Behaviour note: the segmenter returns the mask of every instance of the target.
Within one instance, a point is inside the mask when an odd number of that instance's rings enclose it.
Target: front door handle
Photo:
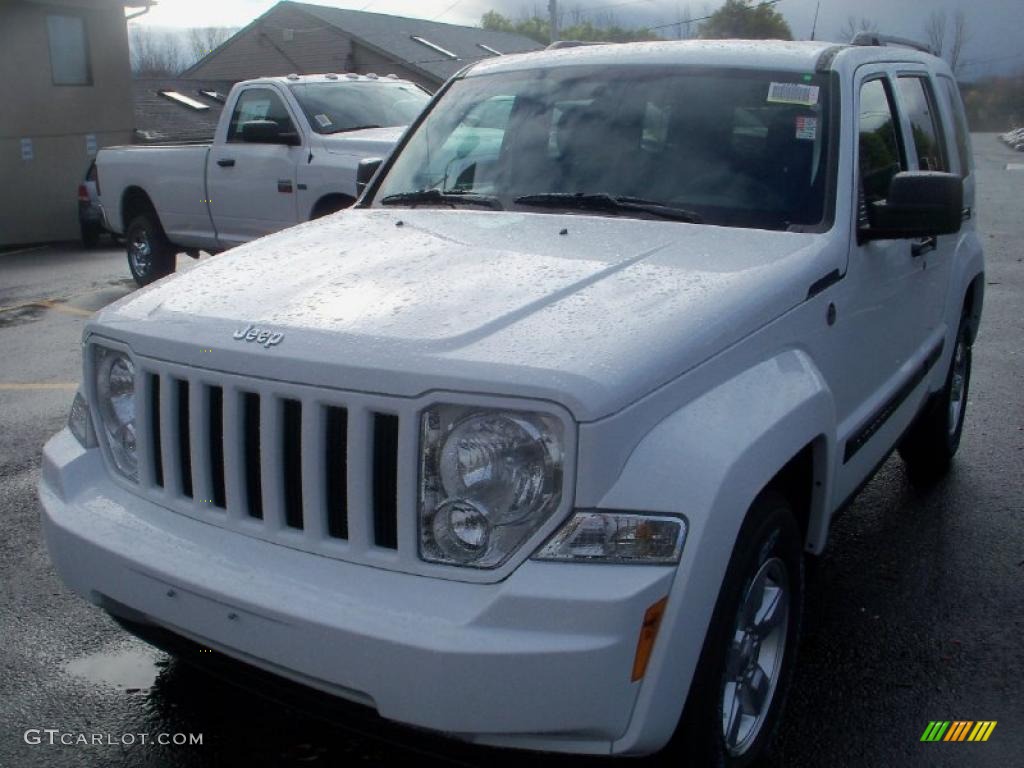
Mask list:
[[[912,256],[915,257],[919,256],[929,251],[937,248],[937,238],[934,236],[928,236],[912,243]]]
[[[235,159],[221,159],[217,161],[218,166],[223,167],[235,167]]]

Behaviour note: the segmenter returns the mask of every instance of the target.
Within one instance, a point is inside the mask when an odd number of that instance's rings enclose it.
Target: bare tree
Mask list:
[[[696,29],[689,3],[684,6],[680,6],[677,2],[676,9],[676,33],[677,39],[684,40],[696,37]]]
[[[226,27],[195,27],[187,30],[187,40],[189,51],[193,62],[197,61],[205,56],[224,42],[233,34],[234,30]]]
[[[968,25],[966,14],[961,8],[953,13],[951,35],[946,34],[950,29],[945,11],[933,11],[929,16],[925,24],[924,30],[930,46],[937,56],[941,56],[945,53],[949,64],[955,74],[964,63],[962,56],[964,48],[969,39]],[[946,46],[948,38],[950,46]]]
[[[850,15],[839,33],[840,40],[851,40],[860,32],[878,32],[878,26],[876,22],[865,17],[861,17],[858,22],[856,17]]]
[[[131,66],[134,77],[164,77],[176,75],[184,68],[185,58],[180,41],[174,34],[135,24],[130,27],[129,41]]]
[[[969,34],[966,13],[961,9],[957,9],[953,14],[952,41],[949,50],[949,64],[954,73],[957,73],[959,68],[964,64],[962,58],[963,50],[969,39]]]
[[[947,15],[945,10],[939,11],[936,10],[931,12],[925,24],[924,30],[930,47],[934,51],[937,56],[942,56],[945,42],[947,26]]]

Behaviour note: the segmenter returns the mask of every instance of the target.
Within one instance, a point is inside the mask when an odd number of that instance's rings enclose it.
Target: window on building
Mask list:
[[[945,155],[941,130],[938,124],[938,114],[930,85],[926,78],[917,76],[905,76],[898,78],[902,106],[910,122],[918,160],[918,169],[925,171],[945,171],[949,168]]]
[[[91,85],[92,81],[86,25],[83,17],[75,15],[47,15],[47,25],[53,85]]]
[[[886,83],[880,79],[867,81],[861,88],[859,116],[859,162],[862,188],[865,202],[869,204],[887,198],[891,179],[903,168],[896,126],[895,113]]]
[[[432,50],[433,51],[453,60],[458,60],[458,55],[424,38],[417,36],[411,36],[411,39]]]
[[[209,106],[176,91],[159,91],[160,95],[197,111],[203,111],[209,109]]]

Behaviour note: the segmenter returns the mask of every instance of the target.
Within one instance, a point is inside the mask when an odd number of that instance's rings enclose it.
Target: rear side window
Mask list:
[[[929,81],[923,76],[900,76],[898,80],[902,105],[910,122],[918,161],[918,169],[925,171],[948,171],[948,166],[935,101]]]
[[[940,76],[939,80],[943,85],[942,90],[944,90],[948,99],[948,104],[953,120],[961,176],[966,177],[970,172],[970,154],[968,140],[968,128],[958,88],[952,78]]]
[[[231,142],[242,142],[242,124],[250,121],[269,120],[277,123],[281,128],[282,132],[295,132],[294,125],[280,96],[272,90],[265,88],[252,88],[243,92],[238,98],[230,121],[227,140]]]
[[[886,199],[892,177],[903,169],[892,101],[885,80],[878,79],[865,82],[861,88],[859,116],[859,163],[862,189],[866,204]]]

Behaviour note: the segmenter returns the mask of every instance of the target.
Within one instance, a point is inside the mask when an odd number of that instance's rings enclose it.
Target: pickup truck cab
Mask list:
[[[353,209],[260,240],[120,301],[94,317],[84,334],[84,382],[66,428],[46,445],[40,493],[49,552],[66,583],[141,635],[182,638],[280,676],[373,707],[384,717],[482,744],[609,756],[678,750],[696,765],[747,766],[768,746],[779,722],[801,628],[804,558],[825,548],[831,519],[896,448],[920,483],[948,469],[963,428],[984,284],[970,148],[955,80],[940,58],[900,46],[786,42],[686,41],[584,47],[489,59],[455,75],[378,171]]]
[[[356,199],[355,176],[360,159],[388,154],[406,126],[416,117],[429,100],[429,94],[415,84],[392,76],[327,74],[262,78],[236,84],[228,96],[212,144],[113,147],[99,151],[97,162],[101,183],[101,200],[111,230],[125,235],[130,270],[140,286],[173,272],[177,252],[217,252],[282,229],[350,206]]]

